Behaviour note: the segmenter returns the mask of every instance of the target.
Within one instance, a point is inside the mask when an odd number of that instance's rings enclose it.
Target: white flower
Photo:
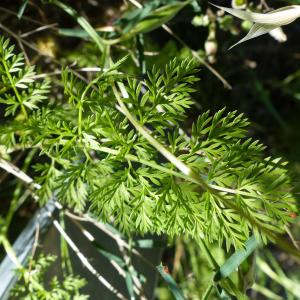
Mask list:
[[[224,7],[219,6],[211,3],[211,5],[223,10],[228,13],[243,20],[246,20],[254,23],[247,35],[241,40],[237,43],[230,47],[230,49],[239,44],[243,42],[248,40],[270,32],[275,29],[280,27],[291,23],[300,17],[300,5],[296,5],[288,6],[263,14],[262,13],[258,13],[236,9]]]
[[[270,35],[276,40],[280,43],[286,42],[287,41],[287,37],[285,33],[283,31],[281,27],[279,27],[269,32]]]

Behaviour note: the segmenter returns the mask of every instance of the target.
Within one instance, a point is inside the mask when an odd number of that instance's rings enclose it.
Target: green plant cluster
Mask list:
[[[25,65],[23,54],[14,55],[14,45],[9,45],[9,40],[1,37],[0,41],[1,61],[0,67],[1,81],[1,99],[0,103],[6,104],[5,115],[6,117],[11,115],[14,116],[18,110],[21,110],[24,118],[28,117],[27,110],[33,110],[38,108],[38,103],[47,99],[45,95],[49,92],[49,81],[45,80],[41,82],[35,82],[32,77],[36,74],[33,66],[29,66]]]
[[[1,143],[8,149],[20,148],[24,149],[37,148],[45,162],[35,165],[35,181],[41,185],[38,195],[42,205],[54,194],[60,202],[80,212],[87,210],[103,222],[112,221],[126,233],[155,233],[173,236],[184,234],[204,238],[210,242],[216,241],[229,247],[241,248],[252,232],[267,239],[267,232],[282,232],[291,218],[288,213],[293,210],[294,200],[285,162],[278,158],[264,158],[264,146],[257,141],[247,138],[248,119],[236,112],[225,112],[225,108],[212,115],[209,111],[202,113],[192,126],[190,132],[184,132],[187,110],[193,106],[194,84],[198,79],[196,62],[191,59],[170,61],[163,69],[154,68],[143,78],[128,77],[122,71],[122,64],[126,58],[99,71],[91,82],[87,82],[71,69],[63,69],[60,83],[63,87],[63,94],[57,93],[55,101],[51,101],[49,79],[41,81],[35,77],[34,68],[25,66],[24,57],[13,53],[14,48],[3,37],[0,41],[0,67],[2,81],[1,102],[6,105],[6,122],[0,127]],[[191,170],[190,174],[182,174],[172,163],[167,160],[160,149],[165,149]],[[132,119],[154,139],[159,146],[154,148],[147,137],[137,129]],[[52,88],[60,88],[52,83]],[[130,115],[126,114],[124,107]]]
[[[31,260],[28,266],[28,270],[19,270],[20,275],[18,282],[12,291],[11,294],[12,299],[27,300],[86,300],[90,298],[86,295],[80,294],[79,290],[86,285],[86,281],[78,276],[70,275],[66,276],[61,283],[55,275],[46,287],[40,283],[45,281],[45,273],[57,258],[52,255],[48,255],[40,254],[36,260]]]

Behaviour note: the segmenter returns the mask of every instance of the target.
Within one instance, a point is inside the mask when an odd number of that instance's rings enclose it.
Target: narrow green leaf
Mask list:
[[[66,36],[80,38],[85,39],[90,38],[90,36],[85,30],[77,28],[76,29],[68,28],[62,28],[58,29],[58,34],[63,35],[61,36]]]
[[[169,288],[176,300],[185,300],[177,284],[171,275],[165,271],[163,266],[161,265],[160,265],[156,267],[162,277],[166,282]]]
[[[245,249],[235,251],[235,253],[229,257],[223,265],[217,271],[214,277],[214,281],[220,281],[220,280],[228,277],[231,273],[235,271],[242,262],[260,245],[260,241],[259,241],[254,237],[256,236],[252,236],[245,244]]]
[[[112,40],[105,41],[109,44],[115,44],[132,38],[141,33],[146,33],[154,30],[158,28],[169,21],[173,18],[187,5],[192,1],[190,0],[178,3],[166,5],[155,10],[143,19],[138,22],[133,28],[119,38]]]
[[[255,283],[252,288],[254,290],[263,295],[268,299],[273,300],[283,300],[285,299],[275,293],[272,292],[272,291],[265,287],[257,284]]]
[[[124,268],[125,264],[126,265],[123,259],[120,257],[108,251],[97,242],[95,241],[94,241],[90,243],[94,244],[93,245],[98,251],[100,253],[109,260],[112,261],[116,262],[121,268]]]
[[[131,274],[128,272],[126,272],[126,275],[125,280],[128,292],[130,296],[130,299],[135,299],[134,293],[133,282]]]
[[[298,282],[291,279],[284,275],[275,273],[273,270],[269,265],[269,264],[264,261],[259,257],[257,259],[257,266],[269,277],[274,281],[281,285],[282,286],[288,291],[298,298],[295,299],[299,299],[300,291],[300,285]]]
[[[119,236],[120,238],[125,239],[125,238],[124,234],[120,231],[114,226],[108,223],[106,223],[105,226],[109,231],[115,235]]]
[[[17,15],[19,19],[21,19],[27,6],[29,1],[28,0],[24,0],[20,8],[19,9],[18,13]]]
[[[96,241],[92,241],[94,242],[91,242],[98,251],[101,254],[106,258],[111,261],[113,261],[118,264],[120,268],[124,271],[126,275],[125,277],[125,281],[128,292],[130,296],[130,299],[135,299],[134,292],[133,284],[132,275],[125,262],[122,258],[108,251],[97,242]]]
[[[76,10],[58,0],[51,0],[50,3],[52,3],[63,9],[64,11],[77,20],[78,24],[84,29],[91,38],[97,45],[100,51],[103,52],[105,46],[104,42],[101,37],[100,37],[96,31],[84,17],[80,16]]]

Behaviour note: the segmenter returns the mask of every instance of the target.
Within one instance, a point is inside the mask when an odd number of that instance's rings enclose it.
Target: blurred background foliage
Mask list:
[[[300,25],[299,21],[285,27],[279,36],[265,35],[240,45],[232,50],[228,51],[229,47],[245,35],[250,25],[213,8],[206,0],[192,1],[166,22],[172,32],[167,32],[163,27],[145,29],[143,34],[133,34],[131,38],[111,46],[111,52],[117,59],[129,53],[129,57],[123,68],[129,76],[141,76],[154,64],[162,66],[175,57],[182,58],[195,54],[201,62],[200,80],[197,84],[196,102],[195,109],[191,110],[186,127],[201,113],[209,109],[214,112],[226,106],[228,110],[237,110],[244,113],[252,122],[249,135],[260,139],[267,147],[268,154],[282,157],[290,162],[290,167],[295,179],[295,194],[299,193],[297,184],[300,172],[300,47],[299,39]],[[62,66],[69,65],[85,68],[98,66],[101,61],[97,48],[73,18],[48,1],[31,0],[27,1],[18,1],[2,0],[0,6],[0,33],[11,38],[25,54],[25,58],[32,64],[36,64],[42,73],[59,73]],[[132,31],[138,23],[158,8],[172,3],[177,4],[183,2],[174,0],[133,1],[111,0],[63,0],[66,4],[72,7],[89,21],[104,39],[115,39]],[[256,254],[256,282],[249,295],[251,299],[300,299],[300,273],[298,267],[289,255],[272,246],[269,250],[259,250]],[[196,242],[185,237],[170,242],[170,247],[166,249],[163,259],[173,277],[179,285],[187,299],[201,299],[212,279],[212,266],[207,265],[206,258]],[[264,12],[287,5],[300,4],[300,0],[247,0],[217,0],[215,4]],[[16,217],[18,221],[10,234],[13,239],[33,213],[35,203],[21,208]],[[0,213],[6,211],[9,204],[10,189],[1,185]],[[172,299],[172,295],[161,281],[156,292],[157,299]],[[213,254],[218,263],[222,264],[228,255],[216,246]],[[204,61],[216,70],[228,82],[227,87],[205,66]],[[300,237],[298,219],[290,229],[295,243]],[[248,277],[243,275],[243,284],[251,286],[252,282],[246,282]],[[0,181],[4,182],[6,178],[2,174]],[[246,272],[254,272],[245,266]],[[216,297],[211,294],[208,300]]]

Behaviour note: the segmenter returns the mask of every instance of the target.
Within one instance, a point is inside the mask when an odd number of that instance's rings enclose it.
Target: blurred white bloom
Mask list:
[[[241,19],[249,21],[254,23],[247,35],[244,38],[234,45],[230,47],[230,49],[239,44],[243,42],[259,36],[272,31],[280,27],[291,23],[300,17],[300,5],[296,5],[288,6],[263,14],[231,8],[223,7],[210,3],[214,6]]]
[[[205,52],[208,58],[208,61],[212,64],[216,62],[216,54],[218,49],[218,45],[216,40],[214,39],[207,39],[204,45]]]
[[[287,41],[287,37],[285,33],[283,31],[281,27],[279,27],[269,32],[270,35],[276,40],[281,43],[285,42]]]

